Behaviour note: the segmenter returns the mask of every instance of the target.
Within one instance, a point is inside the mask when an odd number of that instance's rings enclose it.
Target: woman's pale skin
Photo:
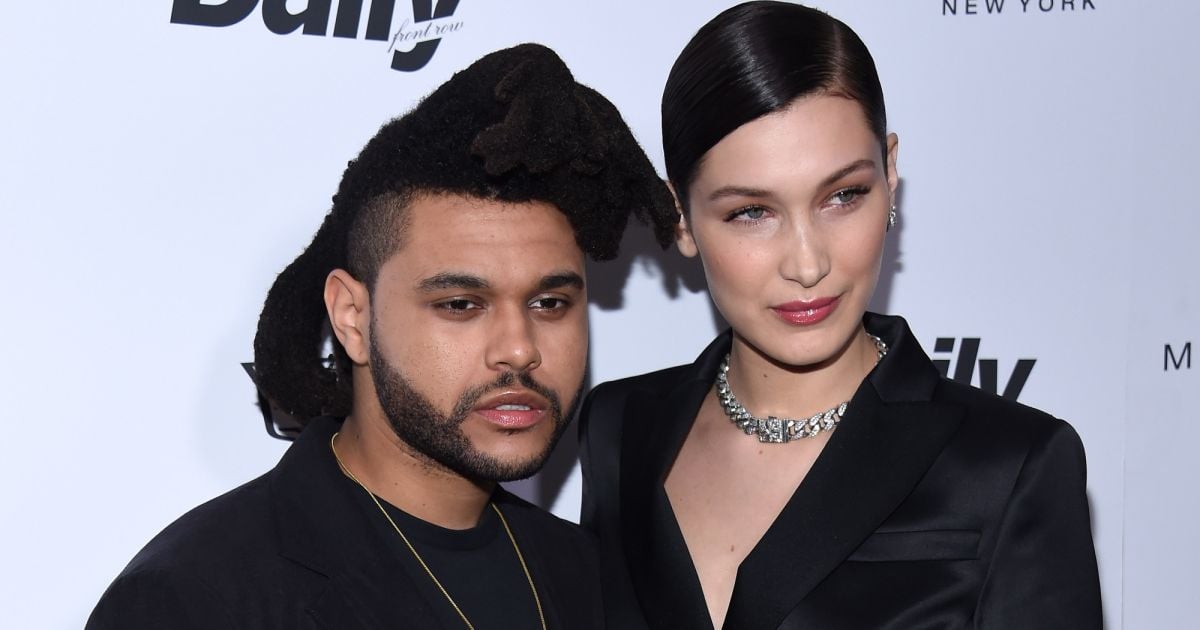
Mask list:
[[[837,95],[821,94],[799,98],[786,108],[740,126],[707,152],[688,191],[689,206],[676,240],[684,256],[700,256],[713,300],[734,331],[728,380],[740,401],[756,416],[808,417],[849,399],[877,361],[877,350],[860,323],[878,279],[888,216],[896,190],[896,136],[887,137],[886,160],[858,102]],[[783,444],[764,444],[734,428],[710,391],[666,479],[667,493],[699,578],[714,627],[723,626],[739,566],[775,520],[806,475],[832,435],[828,432]],[[817,323],[803,325],[786,321],[776,309],[781,305],[836,297],[834,312]]]

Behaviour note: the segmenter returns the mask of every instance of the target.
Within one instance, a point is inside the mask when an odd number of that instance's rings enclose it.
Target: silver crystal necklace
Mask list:
[[[716,379],[716,387],[718,399],[725,413],[734,424],[748,435],[756,435],[759,441],[765,443],[784,443],[797,439],[816,436],[823,431],[831,431],[836,428],[847,409],[849,401],[844,402],[828,410],[813,415],[806,419],[798,419],[769,416],[762,418],[753,416],[735,396],[728,381],[729,360],[730,356],[727,352],[719,368]],[[883,340],[876,336],[867,334],[875,343],[878,355],[877,362],[882,360],[889,350]]]

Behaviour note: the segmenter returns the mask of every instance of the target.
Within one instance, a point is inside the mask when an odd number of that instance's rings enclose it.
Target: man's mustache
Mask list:
[[[451,416],[455,424],[461,424],[482,397],[493,391],[510,387],[517,383],[525,388],[538,394],[548,401],[551,413],[556,421],[562,418],[562,412],[561,403],[557,395],[548,387],[540,383],[527,371],[514,372],[510,371],[502,374],[492,383],[473,387],[465,391],[460,397]]]

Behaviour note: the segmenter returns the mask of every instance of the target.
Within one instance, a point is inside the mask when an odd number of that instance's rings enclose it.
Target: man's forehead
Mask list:
[[[569,274],[583,278],[584,256],[576,241],[569,219],[552,204],[536,201],[515,203],[451,195],[423,195],[410,201],[403,227],[403,244],[385,267],[400,265],[408,282],[425,282],[457,275],[460,286],[467,288],[465,280],[472,277],[490,286],[517,282],[528,285],[542,282],[544,278]]]
[[[446,239],[452,238],[456,232],[468,238],[482,232],[495,232],[507,226],[515,227],[532,222],[544,224],[540,227],[563,229],[573,233],[567,216],[554,205],[547,202],[535,200],[520,202],[512,202],[453,194],[422,193],[412,198],[408,205],[404,229],[412,236],[434,236]],[[536,237],[535,233],[530,232],[529,237]]]

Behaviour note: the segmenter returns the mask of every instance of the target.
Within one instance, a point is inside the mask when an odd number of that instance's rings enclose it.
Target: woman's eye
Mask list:
[[[767,217],[767,209],[761,206],[749,206],[735,211],[728,216],[727,221],[741,220],[746,221],[757,221]]]
[[[858,198],[867,194],[870,190],[868,187],[853,187],[840,190],[834,193],[830,200],[836,205],[849,205],[854,203]]]

